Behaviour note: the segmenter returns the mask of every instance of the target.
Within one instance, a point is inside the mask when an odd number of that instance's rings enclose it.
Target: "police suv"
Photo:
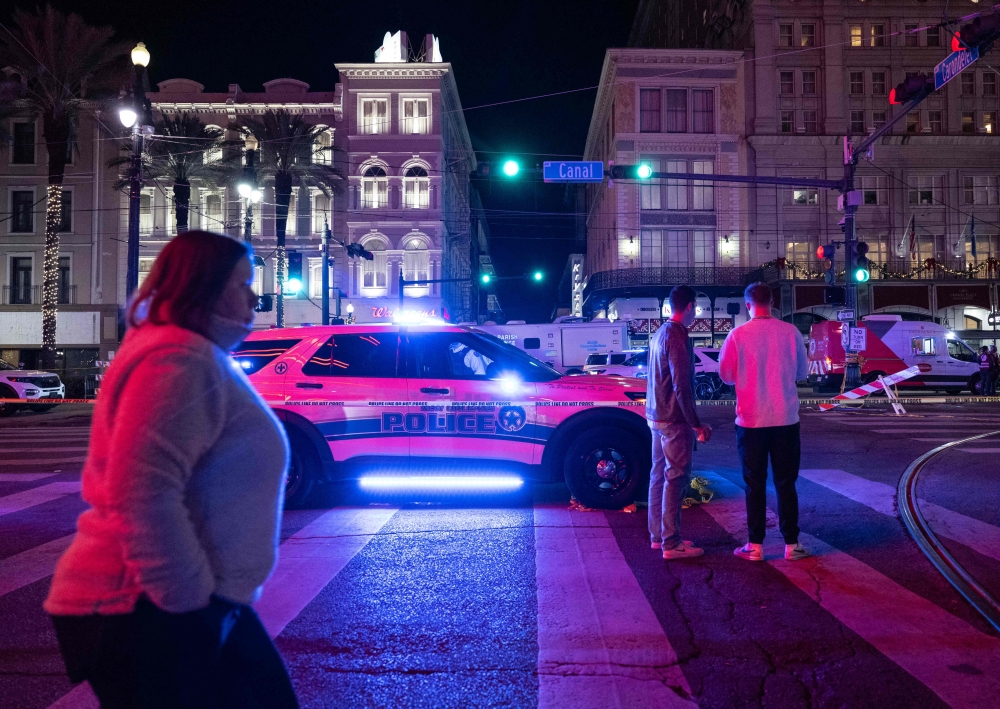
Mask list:
[[[355,479],[377,483],[402,470],[444,483],[469,481],[479,472],[498,472],[543,482],[564,479],[574,496],[585,506],[615,509],[631,504],[649,472],[650,433],[644,418],[645,381],[615,376],[568,377],[492,335],[449,324],[393,325],[370,324],[276,329],[253,332],[232,356],[286,427],[293,454],[286,486],[286,504],[302,505],[318,482]]]

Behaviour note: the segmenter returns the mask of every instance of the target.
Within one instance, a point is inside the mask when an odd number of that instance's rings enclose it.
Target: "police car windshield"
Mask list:
[[[516,347],[503,341],[494,335],[482,332],[477,330],[472,333],[477,338],[486,342],[488,347],[497,348],[505,358],[512,361],[530,381],[552,381],[562,376],[559,372],[548,365],[532,357]]]

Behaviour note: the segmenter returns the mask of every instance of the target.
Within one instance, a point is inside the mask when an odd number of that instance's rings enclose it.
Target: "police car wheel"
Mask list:
[[[319,457],[312,445],[304,435],[293,428],[287,428],[291,452],[288,469],[285,481],[285,508],[298,508],[304,506],[312,494],[317,480],[316,476],[321,464]]]
[[[643,474],[642,445],[636,436],[624,429],[607,426],[582,431],[569,445],[564,464],[565,481],[572,495],[584,506],[607,509],[620,509],[633,502]]]

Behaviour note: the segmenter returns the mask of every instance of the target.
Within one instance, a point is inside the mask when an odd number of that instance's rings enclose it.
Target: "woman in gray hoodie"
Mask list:
[[[45,608],[52,616],[71,681],[88,680],[104,707],[296,707],[297,702],[284,665],[252,607],[276,561],[288,447],[283,428],[228,354],[251,330],[257,297],[252,290],[252,250],[248,245],[217,233],[190,231],[176,236],[163,250],[128,310],[129,331],[104,379],[94,411],[90,445],[82,476],[82,495],[90,507],[78,518],[76,537],[58,564]]]

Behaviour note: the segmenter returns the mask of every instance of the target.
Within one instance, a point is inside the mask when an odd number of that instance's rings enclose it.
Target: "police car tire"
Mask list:
[[[303,507],[308,501],[312,494],[317,482],[316,473],[321,467],[321,463],[318,453],[304,434],[292,427],[286,427],[290,448],[289,470],[285,481],[285,497],[284,504],[285,508],[292,509]]]
[[[600,426],[581,431],[568,446],[564,462],[564,473],[565,481],[573,497],[584,506],[603,509],[620,509],[634,502],[639,487],[648,471],[644,470],[643,446],[638,437],[626,429],[613,426]],[[627,476],[622,487],[612,492],[602,491],[590,480],[585,465],[592,453],[610,448],[623,457],[627,469]]]

